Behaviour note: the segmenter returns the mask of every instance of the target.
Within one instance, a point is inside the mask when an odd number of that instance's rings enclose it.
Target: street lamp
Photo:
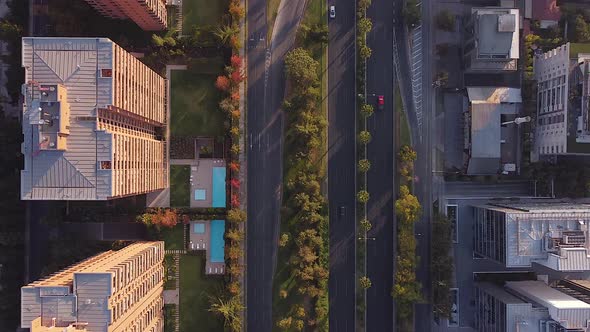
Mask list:
[[[523,123],[527,123],[531,121],[531,117],[529,116],[525,116],[527,117],[518,117],[511,121],[509,121],[501,123],[501,125],[505,125],[515,123],[513,124],[519,125]]]

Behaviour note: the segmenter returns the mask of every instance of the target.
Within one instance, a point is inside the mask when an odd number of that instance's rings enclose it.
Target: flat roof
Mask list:
[[[584,302],[557,290],[538,280],[531,280],[527,281],[510,281],[506,282],[506,287],[547,308],[566,309],[586,309],[590,311],[590,304]]]
[[[519,13],[518,9],[486,7],[488,8],[473,8],[471,12],[478,16],[476,29],[478,44],[478,58],[489,58],[490,60],[497,59],[519,59]]]

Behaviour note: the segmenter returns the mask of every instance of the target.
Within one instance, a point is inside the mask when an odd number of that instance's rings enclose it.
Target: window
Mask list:
[[[109,78],[112,77],[112,69],[101,69],[101,77],[105,78]]]
[[[111,161],[100,161],[99,165],[99,169],[104,170],[110,170],[111,168]]]

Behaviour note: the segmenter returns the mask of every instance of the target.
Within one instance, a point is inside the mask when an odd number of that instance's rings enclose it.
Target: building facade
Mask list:
[[[475,289],[476,321],[476,330],[483,332],[536,332],[541,331],[550,332],[579,331],[589,331],[590,313],[590,304],[550,286],[540,280],[527,280],[525,281],[508,281],[502,286],[490,283],[478,283]]]
[[[146,193],[168,188],[168,169],[167,128],[168,116],[166,91],[167,81],[110,40],[103,38],[23,38],[23,66],[25,70],[23,127],[24,141],[22,147],[25,163],[21,175],[21,199],[26,200],[103,200]]]
[[[164,269],[163,265],[164,251],[164,242],[137,242],[117,251],[110,251],[99,254],[21,288],[21,327],[31,328],[31,332],[68,331],[103,332],[130,331],[163,332],[163,287]]]
[[[590,225],[590,205],[559,201],[532,201],[515,203],[509,202],[501,202],[474,207],[474,252],[483,257],[499,262],[508,268],[529,267],[534,263],[542,265],[557,271],[590,271],[590,266],[588,225]]]
[[[464,61],[466,65],[466,70],[473,72],[496,72],[513,71],[517,70],[517,62],[519,58],[519,9],[492,7],[472,8],[471,16],[466,26],[466,38],[464,50]]]
[[[532,159],[537,160],[544,156],[555,155],[567,155],[586,154],[590,153],[590,119],[588,112],[590,69],[590,54],[579,54],[572,51],[572,44],[568,43],[534,58],[534,72],[537,83],[537,110],[535,126],[535,135]]]
[[[144,30],[149,31],[154,31],[165,30],[167,26],[167,13],[165,0],[84,0],[104,16],[116,19],[131,19]]]

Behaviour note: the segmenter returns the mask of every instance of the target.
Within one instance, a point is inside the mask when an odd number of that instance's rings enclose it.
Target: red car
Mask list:
[[[379,95],[377,98],[377,105],[379,110],[382,110],[384,107],[384,97],[383,95]]]

